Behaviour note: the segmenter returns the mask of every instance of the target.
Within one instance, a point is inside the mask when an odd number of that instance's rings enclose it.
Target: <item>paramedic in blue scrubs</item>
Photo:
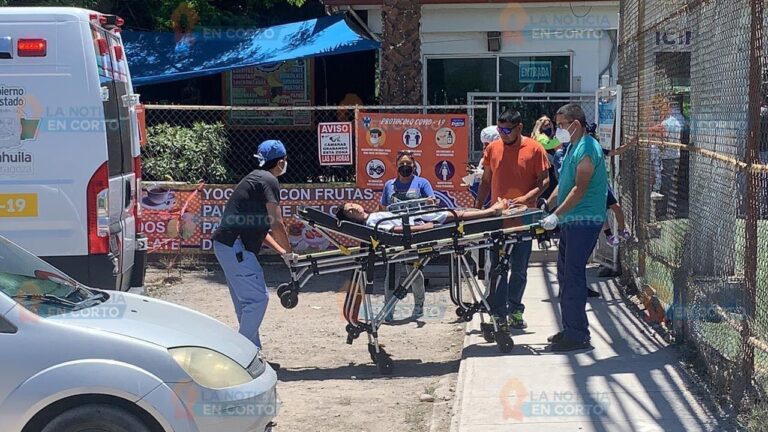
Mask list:
[[[433,189],[429,181],[415,174],[416,163],[413,153],[409,151],[402,151],[397,154],[396,163],[399,176],[386,182],[382,194],[379,210],[386,211],[388,206],[394,203],[405,201],[428,198],[435,198]],[[419,270],[411,286],[413,291],[415,304],[411,317],[415,319],[422,316],[425,298],[425,281],[423,273]],[[402,265],[395,265],[389,266],[385,279],[385,301],[389,300],[393,293],[390,284],[390,277],[394,278],[395,284],[399,283],[404,269],[406,275],[411,269],[406,263]],[[389,322],[393,320],[393,312],[384,318]]]
[[[287,233],[280,211],[280,190],[277,178],[285,173],[287,168],[286,149],[280,141],[270,140],[259,145],[256,156],[260,166],[246,176],[235,188],[227,203],[219,226],[213,236],[213,247],[216,257],[224,272],[240,327],[239,332],[254,343],[257,347],[261,348],[259,329],[265,314],[268,302],[268,293],[263,270],[257,258],[264,242],[287,259],[291,259],[292,252]]]
[[[556,116],[557,138],[564,145],[569,143],[560,172],[559,184],[550,198],[549,208],[555,208],[554,212],[542,220],[542,227],[548,231],[560,226],[560,239],[557,266],[557,277],[561,295],[560,306],[563,330],[548,338],[553,352],[565,352],[591,348],[586,307],[588,288],[586,277],[586,267],[606,219],[606,203],[608,187],[607,172],[601,146],[586,130],[586,118],[582,108],[576,104],[567,104],[559,109]]]

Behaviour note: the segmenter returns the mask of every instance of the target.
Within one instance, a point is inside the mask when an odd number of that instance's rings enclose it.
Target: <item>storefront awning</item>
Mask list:
[[[122,36],[134,85],[146,85],[192,78],[247,67],[274,63],[315,56],[339,54],[378,49],[381,43],[355,30],[354,23],[342,14],[266,28],[206,28],[187,33],[123,31]]]

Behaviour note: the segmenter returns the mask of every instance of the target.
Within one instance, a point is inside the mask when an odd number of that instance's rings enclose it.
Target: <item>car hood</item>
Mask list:
[[[208,316],[184,307],[167,302],[133,294],[109,291],[109,300],[91,307],[49,317],[51,320],[80,327],[87,327],[142,340],[168,348],[187,346],[204,347],[214,350],[229,357],[245,367],[249,366],[259,349],[250,341],[226,325]]]

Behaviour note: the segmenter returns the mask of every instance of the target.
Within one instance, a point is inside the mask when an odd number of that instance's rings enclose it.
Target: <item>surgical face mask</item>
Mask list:
[[[403,165],[398,167],[398,172],[401,176],[405,177],[409,177],[413,174],[414,170],[414,167],[409,165]]]
[[[561,144],[571,143],[571,133],[569,132],[570,126],[569,124],[569,127],[565,129],[561,128],[558,128],[556,132],[555,136]]]

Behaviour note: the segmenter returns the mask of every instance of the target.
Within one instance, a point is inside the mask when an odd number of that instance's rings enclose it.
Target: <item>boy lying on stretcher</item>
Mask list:
[[[349,221],[374,227],[380,220],[397,216],[389,211],[369,213],[359,204],[351,203],[346,203],[337,209],[336,214],[337,219]],[[455,220],[454,214],[447,211],[440,211],[434,213],[414,216],[409,218],[412,233],[431,229],[438,225],[451,222]],[[458,220],[472,220],[499,216],[511,206],[509,200],[499,199],[495,204],[484,210],[470,209],[454,209]],[[402,218],[388,220],[379,224],[379,229],[396,233],[403,233]]]

